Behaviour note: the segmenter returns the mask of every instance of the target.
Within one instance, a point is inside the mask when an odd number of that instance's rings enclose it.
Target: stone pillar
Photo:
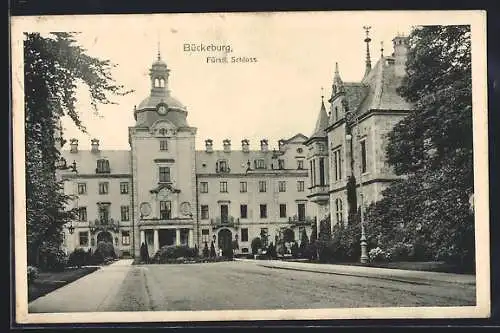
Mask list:
[[[191,230],[190,228],[188,231],[188,246],[190,247],[194,247],[193,232],[192,228]]]
[[[145,244],[145,232],[144,230],[140,230],[140,245],[141,247],[144,242]]]
[[[176,245],[180,245],[180,229],[176,228],[175,231],[176,229],[176,236],[175,243]]]
[[[154,252],[156,253],[158,251],[159,247],[159,236],[158,229],[154,229]]]

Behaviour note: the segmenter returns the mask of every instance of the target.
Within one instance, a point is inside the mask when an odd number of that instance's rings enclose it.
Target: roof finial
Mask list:
[[[369,43],[371,42],[371,38],[369,36],[369,32],[371,28],[371,26],[363,26],[363,30],[364,28],[366,35],[366,39],[365,37],[364,41],[366,44],[366,62],[365,77],[370,72],[371,68],[371,61],[370,56]]]
[[[335,73],[336,75],[340,73],[339,72],[338,62],[335,62]]]
[[[380,42],[381,46],[381,50],[380,48],[381,54],[381,58],[385,57],[384,56],[384,50],[383,41]]]
[[[321,90],[321,99],[323,103],[324,95],[324,89],[322,85]]]
[[[158,47],[157,52],[157,60],[160,61],[161,59],[160,43],[160,42],[159,38],[157,44],[158,44],[157,49]]]

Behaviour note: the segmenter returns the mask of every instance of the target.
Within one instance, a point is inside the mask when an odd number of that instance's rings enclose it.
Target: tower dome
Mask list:
[[[165,119],[171,122],[178,127],[184,127],[188,126],[186,118],[187,116],[187,109],[179,100],[172,96],[171,92],[168,88],[168,82],[170,71],[166,62],[162,60],[159,51],[157,58],[152,64],[149,73],[151,85],[150,95],[141,101],[139,105],[134,110],[134,117],[136,121],[136,126],[142,126],[150,127],[156,120]]]

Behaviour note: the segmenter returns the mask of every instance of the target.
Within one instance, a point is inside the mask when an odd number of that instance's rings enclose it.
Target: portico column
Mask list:
[[[145,234],[144,230],[140,230],[140,235],[141,247],[144,242],[145,244]]]
[[[176,228],[175,231],[176,229],[176,245],[180,245],[180,229]]]
[[[193,231],[194,230],[190,229],[188,231],[188,246],[190,247],[194,247],[193,240]]]
[[[154,229],[154,252],[156,253],[158,251],[159,247],[159,236],[158,229]]]

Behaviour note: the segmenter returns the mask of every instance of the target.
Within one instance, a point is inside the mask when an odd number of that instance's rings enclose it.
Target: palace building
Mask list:
[[[120,257],[137,257],[142,243],[147,244],[151,256],[163,245],[186,245],[200,249],[213,240],[219,249],[229,242],[238,241],[237,253],[250,253],[252,238],[262,237],[269,243],[284,233],[298,241],[303,229],[310,237],[313,224],[329,214],[335,223],[346,223],[348,214],[347,187],[349,176],[353,175],[358,187],[358,200],[364,199],[365,203],[379,199],[383,188],[395,177],[385,161],[385,134],[412,108],[395,92],[404,75],[407,40],[399,35],[394,39],[394,53],[390,56],[382,55],[372,69],[367,38],[366,74],[360,82],[343,82],[336,65],[328,113],[322,97],[318,119],[310,137],[299,133],[278,142],[277,149],[271,149],[267,139],[260,140],[260,150],[251,150],[249,140],[243,139],[235,145],[228,138],[218,145],[208,138],[203,150],[195,150],[196,127],[188,125],[188,108],[174,97],[169,89],[170,70],[159,54],[150,69],[150,94],[133,111],[136,124],[128,129],[130,150],[106,150],[101,148],[99,140],[93,138],[90,150],[79,150],[77,139],[70,139],[70,150],[62,150],[62,159],[77,166],[75,171],[61,171],[65,193],[76,196],[69,206],[78,210],[78,219],[65,229],[64,247],[69,253],[78,247],[86,249],[95,247],[100,240],[112,241]]]

